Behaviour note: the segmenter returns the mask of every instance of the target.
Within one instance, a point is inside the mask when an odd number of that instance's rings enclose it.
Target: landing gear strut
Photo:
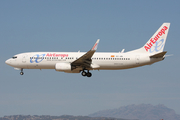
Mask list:
[[[86,77],[84,76],[91,77],[92,75],[93,74],[88,71],[90,70],[87,70],[87,73],[84,69],[81,74],[82,74],[82,76]]]
[[[22,68],[20,74],[21,75],[25,74],[24,73]]]

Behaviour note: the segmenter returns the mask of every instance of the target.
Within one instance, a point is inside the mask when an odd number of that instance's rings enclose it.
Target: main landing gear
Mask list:
[[[92,76],[92,72],[91,74],[88,69],[87,72],[83,70],[81,74],[82,74],[82,76],[86,77],[84,76],[91,77]]]
[[[20,74],[21,75],[25,74],[24,73],[22,68]]]

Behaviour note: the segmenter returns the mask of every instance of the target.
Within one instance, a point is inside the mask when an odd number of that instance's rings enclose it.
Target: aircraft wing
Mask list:
[[[72,66],[77,67],[90,68],[92,60],[91,59],[91,58],[96,51],[98,46],[99,40],[101,39],[98,39],[92,48],[93,49],[91,49],[86,53],[76,60],[71,63]]]

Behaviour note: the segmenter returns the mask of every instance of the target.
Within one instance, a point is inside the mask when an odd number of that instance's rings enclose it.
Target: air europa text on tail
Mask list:
[[[154,44],[156,43],[156,40],[157,42],[159,38],[164,34],[165,34],[165,31],[169,28],[166,26],[164,26],[157,34],[154,38],[151,38],[149,43],[147,43],[144,47],[147,52],[153,45]]]

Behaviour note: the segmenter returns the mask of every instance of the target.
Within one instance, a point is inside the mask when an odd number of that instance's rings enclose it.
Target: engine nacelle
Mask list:
[[[55,68],[56,71],[71,71],[71,67],[70,63],[56,63]]]

